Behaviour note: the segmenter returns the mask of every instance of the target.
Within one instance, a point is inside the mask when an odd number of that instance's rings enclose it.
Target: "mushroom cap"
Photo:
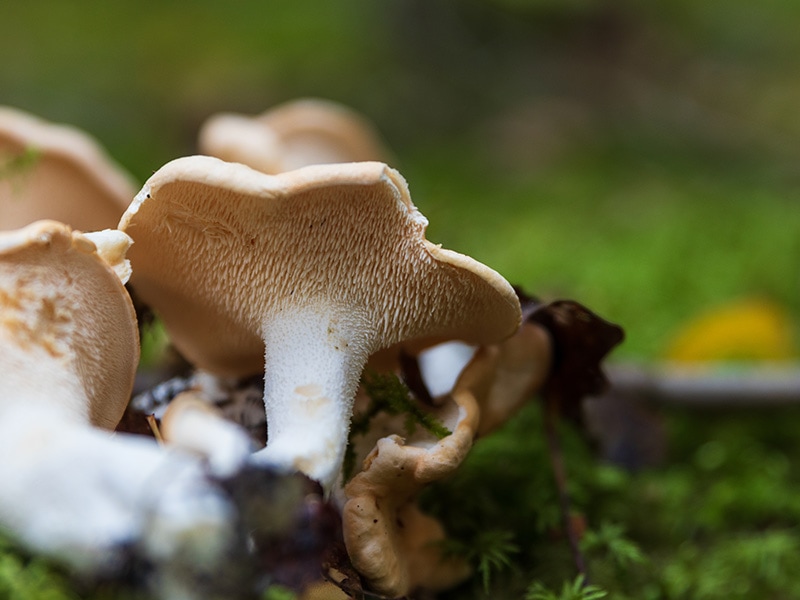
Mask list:
[[[525,321],[513,336],[499,343],[485,347],[463,370],[456,385],[470,389],[478,402],[480,410],[479,436],[485,436],[504,424],[539,391],[550,373],[552,366],[552,342],[546,330],[538,324]]]
[[[196,366],[216,374],[240,376],[258,372],[264,365],[263,327],[266,322],[281,318],[282,311],[330,312],[356,325],[358,337],[368,340],[365,350],[369,353],[403,340],[422,338],[460,339],[472,343],[493,343],[513,334],[521,319],[519,300],[508,282],[491,269],[470,258],[429,243],[424,236],[427,220],[413,207],[404,178],[384,164],[372,162],[311,166],[273,176],[215,158],[195,156],[177,159],[162,167],[150,178],[122,218],[119,226],[137,242],[128,253],[134,268],[132,281],[140,295],[160,314],[177,349]]]
[[[113,162],[96,141],[87,134],[71,126],[52,124],[22,111],[7,107],[0,107],[0,229],[15,229],[41,219],[51,219],[66,223],[82,232],[113,228],[137,191],[132,178]],[[15,159],[20,163],[13,167]]]
[[[0,405],[0,412],[13,409],[16,402],[36,403],[63,411],[66,417],[112,429],[121,417],[129,399],[139,355],[138,332],[134,310],[129,296],[117,274],[100,254],[89,237],[74,231],[68,226],[54,221],[40,221],[18,230],[0,233]],[[123,232],[102,232],[107,249],[119,258],[131,241]]]
[[[239,162],[266,173],[274,174],[313,164],[320,164],[387,159],[389,154],[372,124],[356,112],[341,104],[326,100],[309,98],[287,102],[254,117],[227,113],[213,115],[201,127],[198,143],[200,152],[232,162]]]
[[[161,420],[160,430],[165,442],[202,456],[208,461],[210,471],[217,477],[231,477],[243,466],[253,449],[252,442],[244,429],[231,421],[224,418],[219,410],[194,391],[184,391],[177,395],[169,404]]]

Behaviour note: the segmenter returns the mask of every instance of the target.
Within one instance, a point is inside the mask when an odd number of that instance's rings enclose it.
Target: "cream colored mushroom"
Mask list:
[[[221,375],[248,375],[265,366],[265,402],[269,435],[267,447],[256,455],[259,459],[287,469],[300,470],[329,488],[339,472],[347,440],[352,404],[360,374],[369,355],[399,341],[417,338],[456,338],[475,343],[496,342],[514,333],[520,321],[520,305],[512,288],[499,274],[472,259],[432,244],[423,237],[427,222],[411,202],[404,179],[381,162],[313,166],[274,176],[209,157],[188,157],[169,162],[149,179],[119,224],[136,242],[130,251],[135,289],[161,316],[176,347],[197,367]]]
[[[470,574],[465,562],[443,558],[440,549],[446,534],[438,520],[419,511],[415,500],[424,487],[454,472],[466,456],[476,436],[485,435],[502,424],[536,393],[549,373],[551,361],[551,342],[547,333],[539,325],[525,322],[510,339],[477,348],[458,342],[448,342],[419,351],[421,374],[435,405],[428,409],[454,433],[440,441],[421,431],[405,438],[405,415],[393,416],[382,412],[372,419],[367,433],[352,440],[355,459],[363,459],[363,467],[344,488],[343,529],[348,552],[355,567],[376,591],[393,597],[405,595],[418,588],[436,591],[451,587]],[[407,351],[400,346],[373,358],[370,365],[385,371],[399,372],[398,353]],[[369,399],[361,389],[357,398],[357,412],[367,410]]]
[[[0,229],[15,229],[40,219],[51,219],[66,223],[81,231],[94,231],[114,227],[137,191],[132,178],[113,162],[96,141],[84,132],[69,126],[52,124],[19,110],[0,106]]]
[[[343,530],[348,553],[354,566],[367,580],[371,589],[391,597],[403,596],[418,588],[440,591],[451,587],[469,575],[469,566],[462,560],[443,557],[440,544],[445,538],[445,532],[438,521],[420,511],[416,503],[417,496],[424,487],[454,472],[469,452],[478,428],[479,410],[473,389],[475,381],[483,381],[476,366],[467,378],[462,377],[440,406],[430,410],[452,433],[440,440],[421,429],[407,439],[394,433],[383,437],[384,432],[398,429],[398,418],[385,415],[375,419],[369,434],[356,442],[357,448],[375,446],[364,461],[362,469],[344,486]],[[475,362],[482,368],[486,362]]]
[[[250,439],[245,430],[224,417],[200,395],[192,391],[187,391],[179,394],[170,402],[161,420],[160,432],[165,442],[194,453],[204,458],[208,462],[211,473],[220,478],[231,477],[246,463],[253,449]]]
[[[537,323],[525,322],[513,336],[499,343],[486,346],[465,368],[461,375],[461,385],[469,385],[479,405],[480,418],[477,432],[479,436],[487,435],[502,425],[518,411],[536,394],[549,376],[552,364],[552,342],[548,333]]]
[[[138,333],[132,304],[118,273],[126,272],[124,254],[131,241],[124,233],[112,230],[84,235],[54,221],[41,221],[16,231],[0,232],[0,457],[0,527],[30,550],[54,556],[82,572],[101,573],[118,570],[134,545],[150,560],[202,561],[219,555],[230,540],[232,514],[223,494],[206,481],[203,464],[191,457],[164,451],[145,438],[115,434],[97,428],[114,429],[128,401],[139,354]]]
[[[376,160],[387,160],[389,155],[373,126],[355,111],[335,102],[319,99],[302,99],[285,103],[255,117],[226,113],[211,116],[201,127],[198,144],[200,152],[228,161],[241,163],[266,173],[275,174],[314,164],[337,163]]]
[[[27,406],[38,406],[60,414],[71,422],[87,422],[110,429],[114,428],[127,405],[139,356],[138,334],[133,306],[120,278],[98,252],[94,239],[104,250],[105,256],[123,273],[126,269],[124,253],[131,241],[124,233],[111,230],[84,236],[57,222],[40,221],[22,229],[0,234],[0,359],[4,372],[0,382],[0,412],[18,410],[19,398],[24,398]]]

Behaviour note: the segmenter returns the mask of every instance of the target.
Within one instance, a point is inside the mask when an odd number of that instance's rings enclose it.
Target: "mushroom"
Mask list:
[[[380,162],[312,166],[273,176],[210,157],[185,157],[166,164],[148,180],[119,223],[136,242],[129,255],[135,270],[132,281],[140,295],[160,314],[175,346],[197,367],[222,376],[244,376],[264,367],[268,444],[255,457],[283,469],[300,470],[329,488],[339,472],[347,440],[352,404],[361,373],[369,354],[401,341],[422,338],[462,339],[472,343],[496,342],[514,333],[521,319],[520,304],[512,288],[499,274],[476,261],[428,242],[423,235],[428,221],[415,209],[401,175]]]
[[[41,221],[19,230],[0,233],[0,337],[0,359],[4,372],[0,382],[0,411],[17,411],[22,397],[27,408],[37,407],[59,413],[71,422],[88,422],[112,430],[120,418],[128,401],[139,355],[138,334],[132,303],[118,276],[98,252],[93,239],[104,249],[104,254],[121,271],[125,270],[124,253],[131,241],[123,232],[110,230],[90,235],[82,235],[55,221]]]
[[[227,419],[201,396],[192,391],[186,391],[177,395],[167,407],[161,420],[160,432],[166,442],[197,454],[208,462],[210,472],[216,477],[222,478],[234,476],[244,466],[253,449],[251,440],[244,429]]]
[[[372,419],[367,433],[352,440],[354,454],[363,460],[363,467],[344,487],[343,529],[348,553],[354,566],[367,580],[371,588],[390,597],[403,596],[418,588],[441,592],[468,577],[469,568],[463,561],[444,558],[440,545],[446,536],[443,527],[435,518],[420,511],[415,500],[424,487],[453,473],[467,455],[476,436],[485,435],[503,423],[532,396],[543,383],[550,369],[550,338],[539,324],[525,322],[511,338],[498,343],[475,347],[452,341],[421,350],[418,357],[424,382],[435,404],[427,409],[453,433],[438,441],[422,430],[410,435],[405,432],[405,415],[395,416],[383,412]],[[369,363],[385,370],[399,371],[397,356],[406,349],[394,348]],[[357,397],[357,412],[365,413],[369,400],[362,389]]]
[[[479,408],[473,389],[473,379],[481,380],[474,368],[468,377],[461,377],[453,390],[437,406],[429,409],[452,433],[438,441],[434,436],[418,427],[416,433],[402,437],[389,431],[402,431],[402,417],[394,417],[384,414],[374,419],[368,435],[356,441],[356,453],[362,453],[364,447],[374,446],[363,462],[363,467],[344,487],[345,502],[342,513],[344,538],[352,564],[367,580],[371,589],[391,597],[403,596],[418,588],[439,591],[449,588],[468,577],[470,570],[464,560],[447,558],[441,552],[441,543],[445,538],[444,529],[437,520],[421,512],[416,503],[417,496],[425,486],[454,472],[469,452],[478,428]],[[485,351],[479,350],[474,362],[483,368],[484,362],[478,358]]]
[[[211,116],[201,127],[198,144],[201,153],[232,162],[239,162],[266,173],[274,174],[313,164],[336,163],[388,159],[388,153],[373,126],[356,112],[343,105],[330,101],[310,98],[287,102],[255,117],[226,113]]]
[[[547,331],[539,324],[525,321],[513,336],[502,342],[485,347],[484,352],[469,363],[462,374],[462,378],[469,376],[473,378],[473,390],[480,408],[480,420],[477,432],[479,436],[485,436],[501,426],[529,401],[541,388],[550,374],[553,360],[552,353],[552,341]]]
[[[134,545],[150,560],[206,561],[218,556],[229,541],[232,516],[225,496],[206,481],[204,464],[188,455],[164,451],[148,439],[109,433],[121,416],[130,395],[139,352],[137,328],[131,301],[117,272],[125,272],[124,252],[131,240],[124,233],[111,230],[85,235],[54,221],[40,221],[19,230],[0,233],[0,456],[0,526],[30,550],[57,557],[83,573],[106,573],[120,568]]]
[[[94,231],[114,227],[136,191],[132,178],[113,162],[95,140],[80,130],[69,126],[52,124],[19,110],[0,106],[0,229],[15,229],[41,219],[54,219],[83,231]]]

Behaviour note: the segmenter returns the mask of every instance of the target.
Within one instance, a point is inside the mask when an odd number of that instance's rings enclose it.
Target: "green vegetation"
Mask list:
[[[404,416],[404,430],[406,435],[413,435],[418,425],[432,434],[438,439],[442,439],[451,433],[437,418],[426,412],[413,400],[407,387],[397,376],[391,373],[382,373],[366,372],[362,377],[361,383],[370,401],[366,409],[352,419],[349,435],[349,443],[346,450],[343,467],[343,480],[348,481],[354,472],[355,456],[352,443],[355,437],[366,434],[374,417],[380,413],[396,416]]]
[[[597,600],[607,597],[608,593],[597,586],[586,584],[584,576],[580,575],[572,582],[564,582],[562,586],[560,594],[550,591],[540,583],[536,582],[529,587],[525,595],[525,600]]]
[[[39,159],[39,153],[37,149],[33,148],[27,148],[19,154],[7,154],[0,151],[0,183],[6,183],[10,181],[12,186],[15,185],[15,180],[19,177],[23,176],[33,168]]]
[[[272,585],[267,588],[262,597],[262,600],[296,600],[296,594],[289,589],[278,585]]]
[[[383,374],[366,372],[361,383],[370,399],[370,404],[364,413],[350,425],[354,433],[364,433],[368,428],[370,419],[380,412],[385,412],[391,415],[405,415],[404,428],[407,435],[413,435],[418,425],[432,434],[438,439],[442,439],[451,433],[441,422],[429,413],[425,412],[412,398],[408,389],[396,375],[392,373]]]
[[[66,578],[41,560],[26,561],[18,554],[11,545],[0,539],[0,597],[23,600],[31,599],[44,600],[76,600],[77,596],[73,591]]]
[[[616,599],[719,600],[734,598],[800,598],[800,583],[792,562],[800,542],[800,499],[795,492],[800,476],[793,431],[800,409],[779,413],[669,415],[672,455],[669,465],[632,474],[598,460],[572,428],[562,429],[575,521],[585,527],[581,545],[588,564],[588,581]],[[456,539],[447,547],[461,549],[477,570],[472,580],[445,598],[522,598],[526,590],[568,599],[577,574],[570,556],[557,507],[556,491],[546,451],[539,407],[532,404],[498,434],[479,442],[455,477],[425,493],[424,506],[441,517]],[[504,551],[481,543],[488,529],[503,533]],[[480,566],[490,560],[494,566],[486,593],[486,569]]]

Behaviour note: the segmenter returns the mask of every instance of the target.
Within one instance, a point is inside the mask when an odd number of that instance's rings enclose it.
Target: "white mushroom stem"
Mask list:
[[[457,341],[449,341],[424,350],[417,357],[421,375],[431,397],[438,398],[452,392],[461,373],[474,356],[477,350],[476,346]]]
[[[122,566],[127,546],[138,543],[148,558],[159,560],[175,557],[191,562],[212,560],[221,556],[231,539],[233,512],[223,494],[206,480],[202,461],[186,454],[164,450],[145,438],[120,434],[116,435],[62,418],[62,414],[46,406],[24,406],[0,419],[0,481],[0,522],[5,530],[31,550],[59,558],[83,573],[111,572]]]
[[[256,460],[288,470],[298,470],[319,481],[327,491],[338,476],[347,443],[353,400],[361,373],[371,350],[367,330],[355,309],[349,311],[313,307],[305,310],[284,309],[278,318],[266,320],[263,331],[265,346],[265,381],[264,398],[267,418],[268,440],[266,448],[256,453]]]

